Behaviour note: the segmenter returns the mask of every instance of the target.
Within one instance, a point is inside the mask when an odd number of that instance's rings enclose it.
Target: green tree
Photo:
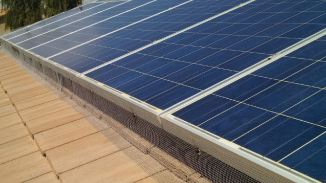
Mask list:
[[[45,17],[49,17],[55,15],[73,8],[77,6],[77,2],[81,2],[81,0],[0,0],[1,2],[2,9],[9,9],[9,10],[5,17],[5,28],[16,29],[36,22],[42,19],[42,15],[45,15]]]
[[[43,0],[44,5],[45,9],[44,14],[46,17],[50,17],[52,16],[60,13],[71,9],[77,6],[77,2],[81,1],[82,0]]]
[[[5,28],[8,29],[8,28],[15,29],[31,24],[38,21],[42,19],[42,14],[41,1],[43,0],[1,0],[1,3],[2,9],[9,9],[5,17]]]

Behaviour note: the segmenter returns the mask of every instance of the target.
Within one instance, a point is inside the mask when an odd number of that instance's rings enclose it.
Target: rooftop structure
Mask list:
[[[326,27],[326,1],[317,1],[238,0],[179,0],[175,1],[161,0],[134,0],[99,3],[90,3],[19,30],[2,37],[2,51],[19,61],[28,64],[39,73],[48,76],[62,90],[80,98],[88,105],[107,114],[108,102],[113,104],[160,129],[172,134],[197,148],[199,152],[205,152],[260,182],[316,182],[326,180],[326,161],[320,160],[325,156],[326,118],[324,101],[325,95],[325,77],[324,66],[326,55],[325,49]],[[98,118],[102,119],[103,115],[99,113]],[[151,130],[142,126],[142,130]],[[134,122],[132,126],[140,127]]]

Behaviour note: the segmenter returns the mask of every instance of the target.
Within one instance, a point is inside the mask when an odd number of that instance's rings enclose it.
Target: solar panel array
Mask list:
[[[92,3],[58,15],[14,32],[2,37],[8,42],[55,62],[99,82],[123,92],[164,111],[226,80],[267,59],[272,58],[297,43],[311,39],[310,36],[318,32],[326,32],[326,2],[322,0],[305,1],[301,0],[255,0],[250,1],[242,0],[134,0],[102,3]],[[253,72],[247,74],[228,85],[211,91],[208,95],[203,95],[193,102],[173,112],[174,116],[209,132],[232,142],[320,181],[326,180],[326,161],[320,161],[326,157],[326,73],[326,35],[301,46],[293,52],[281,57]]]

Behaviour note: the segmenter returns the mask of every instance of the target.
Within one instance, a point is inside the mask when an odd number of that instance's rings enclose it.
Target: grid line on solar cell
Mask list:
[[[234,101],[240,104],[244,104],[256,107],[258,107],[253,105],[247,104],[245,102],[271,88],[282,82],[287,82],[286,79],[291,77],[296,74],[310,67],[316,63],[320,61],[318,60],[315,61],[315,62],[299,70],[288,76],[287,77],[280,80],[278,79],[274,79],[278,81],[272,85],[268,86],[270,87],[265,88],[257,93],[254,93],[256,94],[250,96],[250,97],[243,100],[239,101],[229,98],[215,94],[212,94],[223,98],[225,98],[229,100]],[[319,89],[318,92],[317,92],[312,95],[311,95],[298,103],[290,107],[283,111],[284,112],[294,107],[299,104],[305,100],[322,91],[326,89],[324,88],[316,87],[308,85],[303,85],[299,83],[291,82],[288,83],[295,84],[313,88],[317,88]],[[222,113],[220,113],[216,115],[199,124],[199,126],[216,117],[220,115]],[[276,113],[276,112],[265,109],[264,110],[271,112]],[[252,76],[256,76],[260,77],[259,75],[254,75]],[[222,112],[226,112],[228,110],[226,110]],[[292,118],[294,117],[288,116],[286,117],[290,117]],[[231,108],[235,107],[237,106],[234,106]],[[239,98],[241,96],[240,94]],[[322,126],[325,128],[326,128],[326,127]],[[229,110],[232,108],[228,109]],[[305,120],[300,120],[303,121]],[[324,58],[326,58],[325,56]],[[262,107],[261,109],[263,109]],[[279,114],[278,112],[277,114]],[[284,116],[286,116],[285,114]],[[308,123],[310,123],[309,121]]]
[[[33,37],[29,38],[15,44],[19,44],[29,40],[40,36],[45,34],[56,30],[66,26],[82,20],[90,17],[97,14],[111,9],[126,3],[130,1],[129,0],[124,2],[123,2],[114,6],[110,7],[106,9],[95,13],[87,16],[83,17],[82,18],[75,21],[71,21],[71,22],[58,27],[54,29],[51,29],[47,30],[44,32]],[[82,30],[83,29],[79,29],[79,30],[77,30],[73,32],[70,32],[66,35],[72,34],[80,30]],[[45,44],[47,43],[42,43]],[[85,28],[87,28],[86,26]],[[58,39],[57,37],[56,39]],[[53,40],[55,40],[54,38]],[[31,49],[33,49],[32,47]]]
[[[41,20],[33,24],[31,24],[21,29],[27,29],[41,23],[43,23],[56,18],[59,16],[61,16],[67,13],[68,12],[63,12],[58,14],[43,20]],[[61,21],[72,16],[74,16],[82,12],[77,12],[77,13],[69,15],[70,16],[64,17],[62,18],[41,26],[36,28],[31,30],[36,30],[48,25],[51,24]],[[3,36],[4,39],[9,40],[16,37],[20,36],[29,32],[29,31],[13,36],[6,39],[6,37],[10,36],[11,34],[15,34],[20,31],[24,31],[22,30],[17,30],[19,31],[12,32],[8,34]],[[91,7],[85,10],[89,10],[95,8],[104,4],[107,4],[105,3],[98,3],[100,4]],[[78,9],[78,7],[77,7],[73,9]],[[88,4],[86,5],[90,5],[92,4]],[[85,4],[83,7],[86,6]]]
[[[31,48],[52,40],[45,36],[51,36],[55,38],[53,39],[66,35],[65,31],[70,33],[79,29],[86,28],[84,27],[99,21],[108,18],[106,17],[111,17],[123,12],[127,11],[137,6],[142,5],[148,2],[148,0],[140,0],[136,1],[132,1],[115,8],[111,9],[110,11],[106,11],[85,19],[83,21],[79,21],[72,24],[50,32],[30,40],[18,45],[26,49],[30,49]],[[151,7],[142,7],[137,9],[137,11],[130,11],[125,14],[119,16],[101,23],[95,26],[103,25],[101,26],[109,27],[113,30],[120,26],[121,22],[116,20],[127,20],[127,24],[133,22],[143,17],[146,17],[149,12],[154,11],[160,11],[160,7],[157,7],[157,10],[152,10]],[[62,49],[67,48],[67,46],[72,44],[64,40],[67,38],[79,40],[81,36],[77,33],[66,36],[63,40],[64,42],[57,46]],[[43,29],[32,33],[18,40],[10,40],[14,43],[18,41],[23,40],[31,36],[34,36],[39,34],[44,33]],[[76,16],[73,19],[58,23],[58,25],[66,24],[72,22],[70,21],[75,21]],[[38,52],[36,48],[36,53],[34,49],[33,52],[40,55],[44,57],[42,51],[38,50]],[[90,30],[97,31],[99,30],[92,28],[94,27],[90,27],[80,31]],[[90,36],[82,37],[87,39],[98,37],[91,35]],[[108,3],[110,5],[98,7],[101,9],[104,9],[112,4],[113,3]],[[37,40],[41,43],[37,44],[32,44],[33,40]],[[58,41],[54,41],[48,44],[53,44],[58,42]],[[106,15],[99,18],[97,15]],[[77,27],[72,27],[73,24]],[[63,48],[62,45],[66,45]],[[175,2],[171,4],[176,4]],[[149,4],[145,6],[150,6]],[[60,31],[63,30],[63,32]],[[46,47],[47,46],[41,46]]]
[[[164,41],[172,37],[184,32],[200,25],[216,18],[223,15],[228,13],[238,8],[246,5],[250,3],[256,1],[254,0],[250,0],[235,7],[223,12],[209,18],[195,24],[179,31],[158,40],[153,43],[146,45],[140,48],[118,58],[105,63],[87,71],[83,72],[83,75],[87,74],[98,69],[103,67],[107,65],[117,61],[132,54],[137,53],[142,50],[143,50],[153,45]]]
[[[306,143],[290,153],[284,157],[277,161],[277,162],[281,162],[282,161],[296,152],[309,144],[325,134],[326,134],[326,131],[322,133],[316,137],[312,139]]]
[[[117,60],[112,60],[115,61]]]
[[[111,34],[124,29],[131,26],[143,21],[144,21],[151,18],[161,14],[167,11],[169,11],[173,9],[188,3],[194,0],[190,0],[175,6],[168,9],[155,14],[138,21],[131,24],[125,26],[109,33],[102,35],[96,38],[81,44],[77,46],[73,47],[61,52],[56,54],[49,57],[47,58],[50,59],[63,53],[65,53],[71,50],[86,44],[90,42],[94,41]],[[152,0],[154,1],[150,1],[153,2],[158,0]]]
[[[293,52],[277,61],[273,64],[267,66],[235,82],[229,86],[208,96],[188,107],[173,114],[179,118],[219,136],[233,142],[272,160],[276,161],[316,179],[321,180],[326,177],[322,175],[326,171],[322,170],[326,163],[317,163],[320,168],[316,167],[311,167],[312,159],[318,155],[318,157],[325,153],[326,146],[321,143],[325,137],[326,129],[325,121],[326,115],[321,113],[325,108],[322,104],[326,97],[326,79],[323,70],[325,64],[326,52],[318,48],[326,43],[323,37]],[[197,110],[202,110],[194,117],[185,118],[186,114],[194,113]],[[316,152],[310,152],[309,157],[305,152],[310,148],[316,149]],[[235,123],[240,114],[242,119]],[[309,167],[309,169],[305,169],[303,166]],[[275,81],[269,82],[274,79]]]
[[[162,18],[164,16],[159,16]],[[190,14],[189,16],[191,16]],[[210,15],[209,17],[211,17]],[[121,32],[121,31],[120,30],[120,32]],[[119,34],[119,33],[118,32],[118,34]],[[164,37],[164,36],[163,35],[163,37]]]
[[[88,28],[93,26],[94,25],[101,23],[108,20],[116,17],[129,12],[139,8],[147,5],[156,1],[158,0],[153,0],[144,4],[131,9],[118,14],[105,19],[92,24],[85,27],[77,30],[65,35],[59,37],[49,41],[41,44],[37,46],[31,48],[28,50],[31,50],[35,48],[39,47],[46,44],[59,39],[75,33]]]

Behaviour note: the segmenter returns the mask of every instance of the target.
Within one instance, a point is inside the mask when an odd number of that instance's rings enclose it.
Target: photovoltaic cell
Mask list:
[[[178,85],[188,89],[191,94],[196,93],[209,87],[258,62],[279,51],[301,40],[300,34],[290,37],[283,36],[305,25],[302,23],[284,23],[285,27],[283,32],[270,36],[256,36],[273,28],[283,22],[289,21],[297,16],[301,16],[303,6],[307,12],[318,5],[325,3],[323,2],[315,2],[311,3],[301,2],[289,2],[271,3],[274,1],[257,1],[256,4],[250,4],[251,8],[245,7],[237,9],[236,12],[231,12],[187,31],[141,51],[131,56],[124,58],[104,67],[87,74],[87,76],[92,78],[160,108],[164,109],[171,106],[181,100],[175,100],[172,102],[167,101],[163,106],[150,101],[161,95],[156,92],[155,86],[158,81],[162,82],[162,85],[170,86],[170,83],[175,83],[170,87],[165,87],[161,94],[170,94],[177,98],[182,92],[178,93],[171,89]],[[66,53],[53,58],[53,59],[66,66],[76,68],[63,62],[66,60],[70,63],[74,62],[64,58],[69,58],[70,53]],[[244,31],[254,25],[262,29],[253,33],[249,31],[245,34],[236,32]],[[99,65],[102,62],[108,61],[114,57],[103,57],[101,55],[95,56]],[[287,19],[278,15],[284,13],[292,14]],[[321,12],[312,17],[324,16],[325,12]],[[144,88],[144,78],[148,78],[152,82],[147,82]],[[235,25],[235,33],[228,34]],[[123,69],[125,73],[116,72],[116,69]],[[96,54],[87,55],[88,59],[94,57]],[[320,24],[320,29],[326,27],[326,24]],[[116,47],[114,41],[109,48]],[[80,72],[86,71],[89,67],[81,70],[77,69]],[[132,77],[132,73],[137,73],[137,77]],[[125,38],[129,35],[121,35],[121,38]],[[283,12],[273,12],[281,9]],[[133,50],[125,50],[124,48],[125,53]],[[310,20],[304,24],[310,24]],[[124,44],[121,48],[127,47]],[[220,32],[226,29],[228,31]],[[132,37],[128,38],[134,41]],[[96,64],[90,66],[93,68]],[[188,96],[186,92],[184,96]],[[85,52],[81,50],[79,52]]]
[[[108,11],[113,16],[126,11],[133,8],[138,7],[137,9],[133,10],[112,18],[107,18],[112,16],[101,17],[97,17],[98,21],[108,19],[100,23],[93,27],[93,26],[85,28],[76,32],[72,35],[67,35],[61,38],[50,42],[44,45],[30,49],[37,54],[41,54],[41,56],[45,57],[49,57],[56,54],[83,43],[86,42],[80,42],[73,45],[66,46],[63,48],[58,45],[64,45],[63,42],[68,40],[72,42],[77,40],[73,39],[73,36],[85,37],[88,41],[92,39],[87,35],[89,34],[94,35],[96,32],[98,37],[104,35],[121,28],[160,12],[182,3],[186,0],[170,1],[162,0],[149,2],[151,1],[147,1],[141,0],[143,1],[134,1],[134,3],[130,2],[110,10],[115,10],[120,12]],[[46,55],[42,53],[42,49],[47,48],[52,48],[51,54]],[[88,23],[83,21],[77,23],[81,26],[85,26],[83,25]],[[74,25],[69,25],[64,27],[66,30]],[[148,2],[149,4],[143,5]],[[91,20],[92,22],[95,20]]]
[[[239,1],[232,2],[220,1],[208,1],[208,3],[200,2],[192,2],[166,12],[160,15],[151,18],[147,20],[136,24],[132,26],[114,33],[95,41],[89,43],[98,46],[103,47],[103,46],[108,48],[107,52],[111,53],[115,51],[121,51],[118,49],[125,49],[126,52],[134,50],[152,42],[158,39],[162,38],[182,29],[194,24],[200,21],[215,15],[214,11],[220,12],[233,7],[236,2],[245,2],[243,0]],[[77,32],[82,36],[91,35],[95,34],[99,36],[106,34],[113,30],[108,29],[108,23],[101,23],[90,28]],[[173,6],[178,4],[169,5],[164,3],[165,7],[159,6],[162,11],[166,10]],[[210,11],[203,12],[203,8],[210,9]],[[92,55],[92,56],[96,62],[97,55]],[[70,52],[79,51],[79,48],[73,50]],[[154,8],[148,8],[147,5],[145,9],[156,9]],[[130,45],[130,47],[126,47],[122,45]],[[69,56],[69,52],[64,54]],[[194,13],[189,15],[188,12]],[[87,45],[83,45],[83,47],[87,47]],[[185,1],[180,1],[179,4],[183,2]],[[197,9],[196,6],[200,6]],[[60,50],[63,51],[64,49]]]
[[[315,159],[325,154],[325,143],[322,143],[326,132],[326,116],[325,109],[326,93],[325,89],[326,85],[325,65],[326,52],[319,47],[325,44],[325,36],[262,68],[251,74],[184,108],[173,114],[181,119],[251,150],[266,157],[278,162],[321,181],[326,179],[325,173],[326,163]],[[316,149],[316,153],[312,153],[310,148]]]
[[[40,44],[47,43],[49,38],[52,40],[65,36],[63,39],[54,41],[48,44],[50,46],[43,46],[47,48],[54,46],[53,51],[55,53],[55,46],[62,48],[57,44],[66,45],[60,41],[62,40],[77,43],[70,47],[72,47],[81,44],[82,42],[78,40],[72,39],[78,37],[82,37],[88,41],[89,39],[95,36],[88,36],[74,32],[82,29],[87,30],[87,26],[98,23],[99,22],[105,20],[101,25],[107,27],[106,31],[107,30],[111,31],[120,28],[125,25],[132,23],[147,16],[144,12],[155,12],[155,10],[148,9],[144,7],[137,9],[138,13],[131,11],[125,14],[109,19],[109,18],[117,15],[126,11],[142,5],[149,2],[149,0],[141,0],[137,1],[133,1],[125,3],[119,6],[114,7],[105,11],[99,13],[94,16],[94,15],[73,23],[39,36],[23,42],[17,45],[24,47],[22,48],[30,49],[37,54],[39,54],[45,57],[49,56],[41,53],[39,47],[35,48],[35,44],[41,47]],[[38,34],[36,34],[30,36],[32,37]],[[45,33],[49,30],[44,30]],[[73,32],[76,33],[69,34]],[[36,43],[36,39],[38,40]],[[79,41],[78,43],[75,41]],[[61,49],[67,49],[66,48]]]

